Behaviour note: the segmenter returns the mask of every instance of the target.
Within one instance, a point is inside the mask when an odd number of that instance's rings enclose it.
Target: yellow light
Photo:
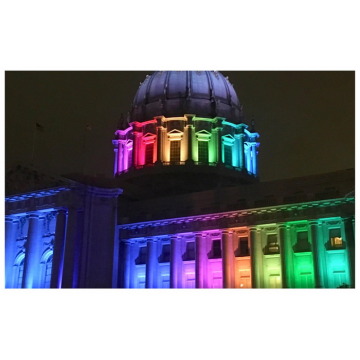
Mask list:
[[[243,287],[243,284],[241,284],[241,287]]]

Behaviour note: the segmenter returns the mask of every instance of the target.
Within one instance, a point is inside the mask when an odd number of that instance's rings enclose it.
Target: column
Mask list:
[[[65,246],[65,242],[67,219],[67,211],[64,209],[59,209],[57,213],[55,233],[55,237],[53,258],[50,288],[61,288],[62,284],[63,267],[64,261]]]
[[[313,256],[314,266],[315,288],[320,288],[324,286],[322,286],[321,275],[321,266],[318,245],[318,221],[314,220],[309,222],[312,244]]]
[[[118,172],[120,172],[124,170],[124,144],[120,141],[118,141]]]
[[[157,288],[157,261],[158,263],[157,254],[157,244],[155,240],[150,238],[151,239],[147,239],[147,252],[146,273],[146,288]]]
[[[250,237],[250,242],[251,270],[251,274],[252,288],[261,288],[262,266],[262,259],[261,257],[262,253],[261,244],[261,236],[260,231],[256,227],[252,227],[249,229]]]
[[[246,154],[247,160],[247,172],[248,170],[251,174],[253,172],[252,169],[252,164],[251,151],[251,147],[252,146],[248,145]]]
[[[244,170],[245,168],[245,157],[244,144],[245,134],[241,133],[243,134],[240,134],[240,153],[239,166],[241,170]]]
[[[344,223],[345,233],[345,238],[349,261],[350,275],[350,286],[351,288],[355,288],[355,240],[354,225],[355,221],[354,217],[347,217],[349,218],[342,219]]]
[[[135,131],[133,131],[133,141],[132,158],[132,167],[135,168],[136,168],[137,162],[137,155],[138,151],[137,147],[138,145],[137,132]]]
[[[186,164],[194,164],[194,162],[192,156],[192,125],[188,125],[187,127],[188,131],[187,139],[188,149],[188,157],[186,161]]]
[[[278,226],[279,238],[280,246],[281,266],[281,273],[282,287],[284,288],[288,288],[287,275],[286,253],[286,238],[285,240],[286,232],[286,228],[285,224],[279,224]]]
[[[119,258],[122,264],[119,268],[122,270],[120,275],[119,278],[118,286],[121,288],[130,288],[130,276],[131,270],[130,272],[131,262],[131,244],[129,240],[123,240],[120,245],[119,248],[119,252],[122,252],[119,254]]]
[[[257,176],[257,156],[256,147],[256,143],[252,143],[251,145],[252,157],[252,171],[255,176]]]
[[[218,132],[218,157],[218,165],[221,165],[222,163],[222,128],[220,127],[217,128]]]
[[[68,218],[66,230],[66,234],[65,247],[63,271],[62,282],[62,288],[72,288],[74,284],[78,284],[75,280],[75,273],[77,276],[77,272],[74,271],[76,266],[75,259],[78,261],[76,254],[79,240],[78,237],[78,208],[70,208],[68,214]]]
[[[161,155],[161,142],[162,128],[163,127],[159,126],[157,128],[157,158],[156,163],[157,165],[161,165],[162,158]]]
[[[202,233],[197,233],[195,237],[195,243],[196,251],[195,264],[196,286],[196,288],[204,288],[205,286],[205,275],[206,257],[206,236],[201,234]]]
[[[114,175],[115,177],[118,171],[118,142],[117,140],[113,140],[114,150],[115,155],[114,166]]]
[[[179,253],[180,255],[180,240],[181,239],[176,236],[171,236],[170,251],[170,288],[178,288],[179,286],[179,277],[181,276],[180,271],[180,264],[179,262],[180,258]]]
[[[13,288],[13,266],[16,255],[16,233],[18,222],[19,221],[8,216],[5,216],[5,288]]]
[[[223,280],[223,288],[233,288],[232,284],[234,276],[234,264],[233,259],[234,253],[233,244],[232,231],[222,230],[222,258]]]
[[[31,214],[29,218],[29,225],[27,239],[26,244],[24,268],[23,279],[23,288],[34,288],[35,282],[38,277],[38,273],[40,265],[40,253],[39,248],[40,244],[39,233],[40,228],[39,223],[39,216],[36,214]]]

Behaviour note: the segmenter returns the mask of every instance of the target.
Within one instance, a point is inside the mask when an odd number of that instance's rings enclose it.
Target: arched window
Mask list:
[[[24,267],[25,254],[23,253],[19,255],[18,255],[15,261],[14,268],[15,266],[14,275],[14,288],[22,288],[22,284]]]
[[[51,277],[52,265],[53,256],[53,252],[51,249],[47,249],[43,254],[41,261],[42,268],[40,282],[40,288],[50,288]]]
[[[53,254],[51,254],[48,258],[45,264],[44,284],[43,288],[50,288],[51,276],[52,264]]]

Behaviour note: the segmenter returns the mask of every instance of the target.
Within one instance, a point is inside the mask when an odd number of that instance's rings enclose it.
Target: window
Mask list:
[[[45,264],[45,270],[44,279],[43,288],[50,288],[51,276],[52,264],[53,254],[51,254],[48,258]]]
[[[213,256],[214,260],[216,258],[221,258],[221,240],[214,240],[212,243]]]
[[[232,166],[232,146],[226,145],[224,145],[224,156],[225,164],[231,166]]]
[[[170,244],[165,244],[164,246],[163,244],[162,251],[162,261],[160,262],[170,262]]]
[[[186,253],[185,260],[189,261],[190,260],[195,260],[195,242],[187,242],[186,245]]]
[[[180,141],[177,141],[173,140],[175,141],[170,141],[170,161],[173,162],[180,162]]]
[[[268,235],[267,240],[268,253],[271,254],[275,254],[279,253],[279,246],[277,242],[277,235],[275,234],[271,234],[273,235]]]
[[[341,233],[340,229],[331,229],[330,232],[330,239],[331,247],[334,248],[341,248],[343,247],[343,243],[341,235]]]
[[[18,266],[17,281],[15,285],[16,288],[22,288],[23,273],[24,265],[24,261],[25,257],[23,257]]]
[[[203,163],[208,163],[208,142],[206,141],[198,141],[198,162]]]
[[[153,164],[153,154],[154,144],[152,143],[150,144],[146,144],[145,151],[145,163],[146,165],[151,164]]]
[[[247,256],[251,255],[249,253],[248,241],[248,238],[244,237],[241,237],[239,240],[240,256]]]
[[[299,231],[301,232],[297,232],[297,241],[293,248],[295,252],[310,252],[311,250],[311,246],[308,240],[308,232],[306,231]]]
[[[139,255],[137,261],[137,265],[146,264],[147,252],[147,247],[145,246],[141,247],[140,247],[139,251]]]

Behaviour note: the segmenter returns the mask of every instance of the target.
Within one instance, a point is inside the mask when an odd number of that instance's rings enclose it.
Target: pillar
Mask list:
[[[251,270],[251,274],[252,288],[261,288],[262,267],[261,248],[261,240],[260,235],[261,237],[260,231],[257,230],[256,227],[252,227],[249,229],[250,237],[250,242]]]
[[[350,277],[350,286],[351,288],[355,288],[355,238],[354,227],[355,221],[354,217],[350,217],[343,219],[345,231],[345,238],[348,255],[349,259]]]
[[[188,125],[187,127],[188,131],[187,139],[188,151],[188,157],[186,161],[186,164],[194,164],[193,158],[192,155],[192,125]]]
[[[114,162],[114,176],[116,176],[117,172],[121,170],[118,170],[118,146],[119,148],[118,142],[117,140],[113,140],[114,150],[115,157]]]
[[[244,170],[245,168],[245,151],[244,144],[245,134],[240,134],[240,153],[239,166],[241,170]]]
[[[222,128],[220,127],[217,128],[218,132],[218,153],[217,157],[218,159],[218,165],[221,165],[222,163]]]
[[[51,275],[51,279],[50,288],[61,288],[62,284],[63,267],[64,263],[65,245],[65,241],[67,221],[67,211],[64,209],[59,209],[57,213],[55,233],[55,237],[53,258]]]
[[[233,259],[234,253],[233,244],[232,231],[223,230],[222,233],[222,258],[223,280],[223,288],[231,288],[235,286],[233,286],[234,272],[234,263]]]
[[[257,156],[256,147],[256,143],[252,143],[251,145],[252,157],[252,171],[255,176],[257,176]]]
[[[181,244],[180,240],[181,239],[176,236],[172,236],[171,239],[170,250],[171,248],[170,261],[170,288],[177,288],[181,287],[180,278],[182,274],[181,275],[180,266],[180,244]]]
[[[281,273],[282,287],[284,288],[288,288],[287,276],[286,249],[287,251],[286,244],[286,228],[285,224],[279,224],[278,228],[279,234],[280,249],[281,265]]]
[[[18,220],[11,218],[13,217],[6,216],[5,219],[5,288],[13,288],[13,268],[14,262],[16,255],[16,233],[18,224]]]
[[[318,246],[318,222],[315,220],[309,222],[312,244],[313,256],[314,266],[315,288],[322,288],[323,286],[321,276],[321,261]]]
[[[147,252],[146,273],[146,288],[157,288],[157,261],[158,263],[157,254],[157,244],[155,240],[156,239],[147,239]]]
[[[205,281],[206,251],[206,236],[202,235],[201,233],[197,233],[195,237],[195,245],[196,249],[195,264],[196,286],[196,288],[205,288]]]
[[[135,131],[133,131],[133,142],[132,159],[132,167],[135,168],[136,168],[137,162],[137,157],[138,151],[137,147],[138,145],[137,132]]]
[[[247,164],[247,171],[251,173],[253,172],[252,169],[252,164],[251,151],[251,147],[252,146],[248,145],[246,154]]]
[[[163,127],[159,126],[157,128],[157,157],[156,164],[159,165],[160,165],[162,161],[161,150],[161,142],[162,128]]]
[[[70,208],[68,214],[68,219],[66,229],[66,234],[65,247],[63,271],[62,284],[62,288],[73,288],[74,284],[78,285],[77,284],[77,271],[74,270],[79,266],[75,263],[79,260],[77,258],[79,238],[79,231],[78,227],[81,226],[78,217],[78,208]]]
[[[40,228],[39,223],[39,214],[31,214],[29,218],[29,225],[27,239],[26,244],[23,279],[23,288],[33,288],[37,279],[40,266],[41,255],[39,249],[40,245],[39,232]]]
[[[118,255],[120,260],[121,258],[122,266],[120,266],[121,270],[121,274],[119,277],[119,287],[124,288],[130,288],[131,263],[131,243],[129,240],[125,240],[123,241],[122,241],[119,247],[119,251],[123,253]]]

